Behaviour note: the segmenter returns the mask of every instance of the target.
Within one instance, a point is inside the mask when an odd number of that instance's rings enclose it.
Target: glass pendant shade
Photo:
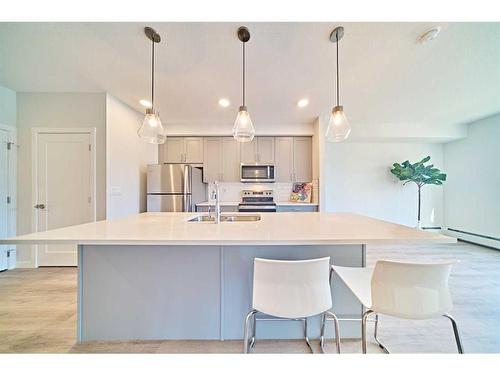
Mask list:
[[[240,106],[234,125],[232,133],[235,140],[239,142],[248,142],[252,141],[255,135],[255,130],[252,123],[251,119],[246,106]]]
[[[165,142],[166,138],[165,130],[161,122],[159,115],[152,108],[148,108],[142,124],[137,133],[143,140],[149,143],[156,144],[162,144]]]
[[[344,112],[342,106],[337,106],[333,108],[326,133],[326,137],[329,142],[341,142],[347,139],[351,131],[351,128]]]

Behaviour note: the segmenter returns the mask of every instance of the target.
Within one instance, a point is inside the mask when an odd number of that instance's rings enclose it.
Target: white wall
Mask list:
[[[108,94],[106,98],[106,136],[107,188],[106,213],[108,219],[146,211],[146,165],[158,163],[158,146],[143,142],[137,135],[137,131],[145,116]]]
[[[445,186],[445,222],[447,227],[478,234],[500,238],[500,114],[469,124],[467,139],[447,143],[444,147],[444,159],[446,170],[448,174],[448,180]],[[500,247],[500,241],[482,241],[490,246]],[[475,241],[481,239],[462,236],[466,239]]]
[[[0,86],[0,125],[16,126],[16,92],[12,90],[2,86]]]
[[[443,145],[436,143],[395,142],[367,142],[323,143],[322,148],[320,175],[321,186],[320,207],[323,211],[332,212],[353,212],[409,226],[415,226],[417,214],[417,190],[415,184],[408,184],[404,187],[390,172],[390,168],[394,162],[402,162],[408,159],[412,162],[419,160],[428,155],[432,157],[431,161],[439,168],[443,168]],[[443,187],[427,186],[422,189],[422,226],[441,226],[443,221]]]
[[[96,193],[97,219],[102,220],[106,215],[106,162],[105,158],[106,136],[105,132],[106,120],[106,99],[104,93],[17,93],[18,163],[18,182],[17,186],[18,200],[17,230],[18,234],[32,233],[32,182],[31,167],[32,163],[31,146],[31,128],[96,128],[96,183],[97,189]],[[24,245],[17,248],[17,261],[19,267],[31,267],[35,265],[35,255],[31,247]]]

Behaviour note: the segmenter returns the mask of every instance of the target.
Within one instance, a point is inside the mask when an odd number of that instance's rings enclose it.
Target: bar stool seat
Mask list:
[[[459,353],[463,353],[463,347],[456,322],[449,312],[452,308],[452,301],[448,283],[451,267],[457,262],[433,263],[408,263],[383,260],[378,260],[374,269],[336,266],[331,266],[332,271],[337,274],[354,295],[367,310],[362,316],[362,351],[366,354],[366,323],[369,316],[375,313],[375,323],[374,338],[379,345],[387,354],[389,349],[378,339],[378,314],[383,314],[405,319],[420,320],[444,316],[451,321],[457,347]]]
[[[278,320],[295,320],[304,322],[304,334],[307,345],[312,350],[307,333],[307,318],[318,315],[322,316],[322,322],[320,342],[321,351],[324,351],[324,326],[326,321],[325,316],[327,315],[332,318],[334,324],[337,352],[340,353],[340,336],[338,319],[330,310],[332,306],[331,290],[329,281],[330,257],[316,259],[293,261],[254,258],[253,292],[252,309],[246,316],[244,328],[244,353],[248,353],[250,348],[255,345],[256,334],[257,313],[262,313],[274,317]],[[253,323],[253,332],[251,340],[249,340],[250,323]]]

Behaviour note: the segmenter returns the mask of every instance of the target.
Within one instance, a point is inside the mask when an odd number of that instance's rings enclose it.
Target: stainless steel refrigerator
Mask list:
[[[181,164],[160,164],[156,165],[148,165],[147,182],[147,212],[188,212],[195,211],[195,205],[206,200],[206,185],[202,180],[202,170],[193,166]]]

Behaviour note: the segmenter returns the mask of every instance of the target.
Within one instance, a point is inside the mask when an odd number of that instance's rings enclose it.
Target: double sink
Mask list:
[[[262,220],[260,215],[228,215],[220,214],[220,222],[254,222]],[[192,218],[187,221],[189,222],[215,222],[215,216],[205,215],[201,215]]]

